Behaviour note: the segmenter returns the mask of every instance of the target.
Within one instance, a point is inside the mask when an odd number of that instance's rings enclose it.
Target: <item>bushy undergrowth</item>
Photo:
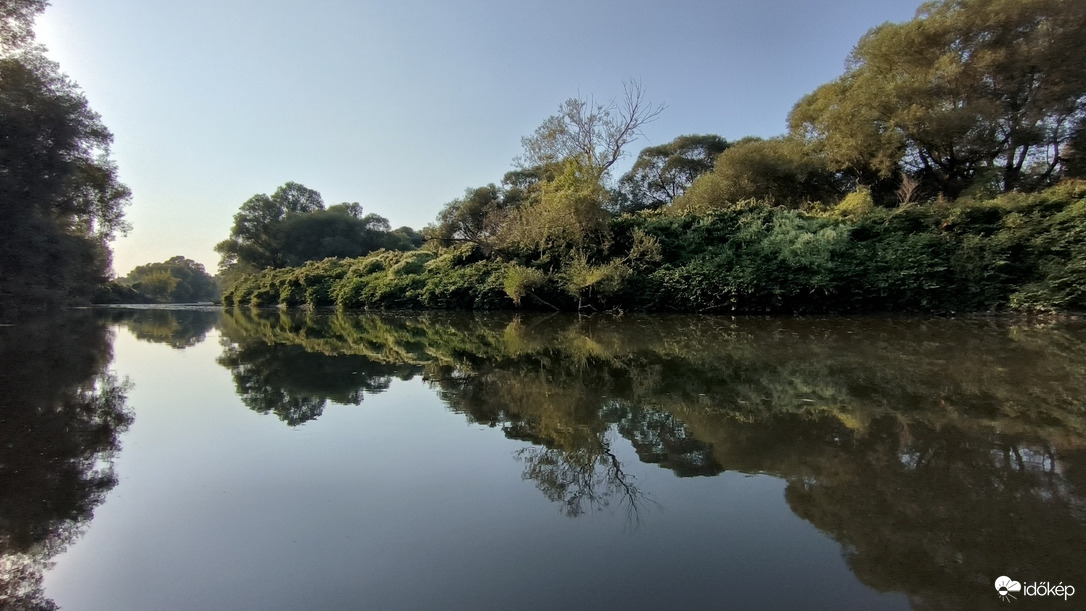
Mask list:
[[[608,243],[565,253],[518,253],[486,257],[472,244],[431,251],[377,252],[358,259],[313,261],[302,267],[266,271],[243,279],[224,295],[224,305],[378,308],[491,309],[522,307],[734,312],[981,311],[1008,309],[1043,311],[1086,311],[1086,184],[1070,182],[1034,195],[1010,194],[988,200],[906,205],[892,210],[856,204],[843,211],[801,212],[749,202],[729,208],[696,213],[644,212],[610,219]],[[632,256],[639,248],[652,256]]]
[[[302,267],[270,270],[244,277],[222,297],[224,305],[261,307],[277,305],[319,307],[334,306],[345,309],[379,308],[478,309],[500,309],[514,306],[503,287],[509,265],[497,261],[469,259],[470,247],[439,253],[420,250],[404,252],[382,250],[356,259],[328,259],[308,263]]]

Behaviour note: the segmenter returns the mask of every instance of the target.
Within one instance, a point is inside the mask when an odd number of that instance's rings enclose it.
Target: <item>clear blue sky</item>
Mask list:
[[[668,108],[631,149],[623,172],[640,149],[688,133],[717,133],[729,139],[782,134],[787,113],[798,98],[843,72],[845,58],[862,33],[883,22],[909,20],[919,0],[806,0],[628,1],[408,0],[373,2],[346,0],[186,0],[178,3],[141,0],[53,0],[37,27],[38,37],[64,71],[78,83],[115,136],[113,155],[135,198],[126,215],[134,229],[115,243],[115,269],[121,276],[137,265],[182,254],[215,270],[218,260],[212,246],[228,236],[233,216],[243,201],[293,179],[321,192],[327,205],[352,200],[400,225],[422,228],[467,187],[499,181],[520,149],[520,141],[569,97],[595,95],[597,99],[620,95],[623,79],[640,79],[651,100]]]

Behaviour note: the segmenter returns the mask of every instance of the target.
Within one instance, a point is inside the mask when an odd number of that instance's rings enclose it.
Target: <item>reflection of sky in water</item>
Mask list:
[[[238,396],[237,367],[223,362],[224,345],[218,328],[185,350],[121,329],[114,344],[113,370],[132,379],[128,403],[137,415],[114,464],[120,482],[97,511],[85,535],[58,558],[45,589],[64,608],[906,608],[910,596],[951,596],[942,602],[984,608],[994,599],[991,570],[1010,572],[1038,561],[1043,568],[1070,562],[1082,550],[1081,492],[1074,484],[1082,453],[1063,453],[1040,437],[1007,442],[986,423],[970,433],[960,415],[930,427],[916,413],[904,425],[881,414],[782,415],[773,424],[751,411],[721,418],[721,400],[742,385],[781,398],[807,393],[821,400],[841,390],[786,382],[764,389],[759,380],[717,370],[711,380],[686,370],[693,399],[687,402],[668,381],[667,365],[640,349],[634,361],[646,364],[637,381],[591,361],[573,378],[549,372],[558,402],[530,402],[546,389],[508,358],[465,357],[475,368],[471,372],[415,369],[388,376],[354,401],[336,401],[338,387],[321,390],[313,386],[325,373],[342,382],[360,369],[340,366],[359,357],[305,355],[299,362],[290,350],[246,352],[289,374],[287,391],[329,398],[317,418],[292,426],[275,416],[254,413]],[[632,521],[620,495],[604,498],[575,519],[547,497],[566,498],[553,487],[584,474],[562,471],[554,480],[527,480],[526,458],[567,469],[586,463],[599,478],[613,458],[644,496]],[[1007,526],[997,514],[1019,512],[1017,528],[1039,540],[1002,539],[1014,552],[984,546],[979,520]],[[489,383],[523,379],[522,404],[496,416],[490,409],[508,399]],[[861,377],[845,384],[855,397],[871,396],[879,387]],[[665,394],[645,394],[655,383],[647,371],[662,366]],[[807,349],[798,344],[771,347],[771,358]],[[982,567],[983,558],[995,563],[1017,555],[1019,567]],[[904,387],[902,397],[924,397],[926,390]],[[438,346],[415,346],[415,355],[439,352]],[[600,330],[591,337],[600,346],[609,345]],[[451,329],[434,324],[435,338]]]

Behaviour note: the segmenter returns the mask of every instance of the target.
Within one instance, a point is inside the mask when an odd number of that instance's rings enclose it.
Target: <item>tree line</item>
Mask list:
[[[34,43],[33,20],[48,6],[48,0],[0,0],[0,307],[41,307],[77,303],[209,301],[218,298],[220,280],[228,283],[243,274],[330,257],[355,257],[378,249],[403,250],[421,246],[421,236],[409,227],[393,230],[385,217],[363,213],[359,203],[343,203],[325,208],[319,193],[290,181],[270,195],[256,195],[242,205],[229,238],[216,246],[223,259],[218,279],[208,274],[200,264],[181,256],[140,266],[112,282],[111,240],[130,229],[123,214],[132,192],[118,180],[117,169],[109,155],[112,136],[76,85],[45,57],[45,48]]]
[[[243,277],[223,295],[226,304],[362,307],[620,309],[766,312],[896,310],[1086,309],[1086,187],[1075,179],[1085,178],[1086,67],[1086,4],[1064,0],[945,0],[923,4],[912,21],[879,25],[863,36],[850,55],[845,73],[799,100],[788,117],[789,132],[773,139],[745,138],[731,142],[713,134],[689,135],[641,151],[629,172],[615,179],[612,168],[663,107],[648,102],[640,83],[629,83],[615,100],[570,99],[522,141],[523,152],[500,182],[472,188],[445,206],[422,234],[426,245],[415,253],[377,252],[357,259],[317,262]]]
[[[212,277],[200,263],[178,255],[163,262],[141,265],[95,294],[96,303],[164,302],[169,303],[212,301],[219,299],[221,284],[232,285],[237,279],[261,270],[286,268],[328,258],[351,258],[381,250],[400,251],[416,249],[424,243],[421,235],[408,226],[392,230],[388,220],[377,214],[364,214],[361,205],[355,202],[337,204],[326,208],[320,193],[295,182],[287,182],[271,194],[257,194],[242,204],[228,238],[215,247],[222,257],[218,275]]]
[[[512,307],[791,311],[883,309],[964,310],[1007,308],[1086,309],[1086,248],[1082,247],[1083,189],[1074,180],[1086,177],[1086,46],[1086,5],[1069,0],[942,0],[921,5],[913,21],[876,26],[858,41],[841,76],[797,101],[782,137],[728,140],[712,134],[691,134],[642,150],[628,172],[616,178],[614,169],[648,124],[666,110],[649,102],[639,82],[628,83],[613,100],[569,99],[526,138],[512,170],[495,183],[468,189],[420,233],[406,226],[393,231],[386,219],[347,202],[326,207],[319,193],[293,181],[243,202],[227,238],[216,246],[224,303],[262,305],[298,303],[347,307]],[[130,197],[108,156],[111,136],[77,89],[33,43],[32,24],[46,0],[3,0],[0,12],[0,124],[4,169],[0,177],[0,303],[42,305],[86,299],[110,274],[109,240],[127,229],[122,212]],[[138,272],[99,292],[103,299],[123,299],[137,282],[161,301],[192,297],[191,279],[207,273],[180,258]]]

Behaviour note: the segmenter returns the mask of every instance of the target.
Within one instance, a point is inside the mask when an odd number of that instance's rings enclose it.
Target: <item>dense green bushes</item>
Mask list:
[[[498,309],[514,306],[503,288],[508,265],[501,262],[485,260],[468,261],[471,247],[461,247],[438,254],[428,251],[395,252],[382,250],[360,258],[343,260],[331,259],[308,263],[302,267],[270,270],[243,278],[223,295],[223,305],[337,307],[346,309],[371,308]]]
[[[223,297],[226,305],[385,308],[491,309],[524,307],[733,312],[959,311],[1018,310],[1086,310],[1086,183],[1069,182],[1034,195],[1008,194],[990,200],[906,205],[893,209],[854,206],[848,210],[798,211],[753,202],[691,215],[659,210],[611,218],[606,242],[563,254],[522,252],[487,258],[473,245],[407,252],[381,251],[358,259],[313,261],[302,267],[268,271],[245,278]]]
[[[987,201],[903,206],[895,209],[872,209],[842,217],[834,211],[818,214],[760,207],[714,212],[692,221],[685,217],[646,221],[644,229],[661,240],[665,263],[650,275],[640,307],[652,309],[763,311],[982,311],[1008,308],[1038,310],[1086,310],[1086,185],[1069,183],[1034,195],[1009,194]]]
[[[473,189],[447,204],[421,236],[429,242],[421,253],[378,252],[362,258],[257,274],[226,296],[228,304],[336,305],[342,308],[483,308],[532,307],[597,311],[606,309],[717,312],[984,311],[1008,309],[1043,311],[1086,310],[1086,185],[1067,181],[1081,176],[1082,100],[1086,87],[1081,62],[1084,13],[1068,2],[937,0],[924,5],[911,22],[879,25],[859,40],[842,77],[817,89],[794,106],[786,135],[772,139],[746,138],[730,144],[717,136],[681,136],[665,146],[644,149],[630,172],[615,182],[611,170],[644,125],[663,110],[647,102],[639,83],[626,83],[621,105],[571,98],[522,141],[524,150],[500,184]],[[247,201],[235,229],[246,248],[264,243],[240,234],[250,213],[264,211],[277,196]],[[323,300],[306,297],[313,272],[329,283]],[[253,260],[252,269],[290,265],[290,260]],[[283,247],[296,248],[299,241],[283,234]],[[323,255],[349,256],[358,252],[320,250]],[[288,205],[276,219],[301,210]],[[963,111],[960,99],[975,101]]]

